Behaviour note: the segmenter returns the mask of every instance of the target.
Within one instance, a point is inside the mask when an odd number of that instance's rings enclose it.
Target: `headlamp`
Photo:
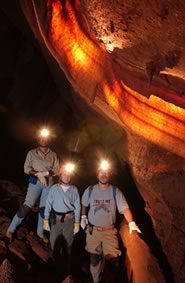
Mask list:
[[[103,171],[106,171],[110,169],[110,163],[106,160],[102,160],[100,164],[99,169]]]
[[[40,131],[40,137],[44,138],[48,138],[50,134],[50,131],[46,128],[42,128]]]
[[[72,174],[73,173],[75,169],[75,165],[72,163],[68,163],[64,165],[64,170],[68,173]]]

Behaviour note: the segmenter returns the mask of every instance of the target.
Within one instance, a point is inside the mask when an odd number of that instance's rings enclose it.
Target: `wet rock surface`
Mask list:
[[[0,283],[17,283],[44,282],[55,282],[51,280],[55,278],[53,271],[48,271],[47,265],[49,254],[49,247],[44,245],[40,239],[31,232],[25,227],[20,227],[15,234],[11,243],[9,241],[6,237],[6,233],[8,226],[10,222],[10,219],[7,215],[5,210],[1,208],[0,215],[0,278]],[[40,279],[38,279],[42,281],[37,281],[37,276]]]
[[[7,259],[5,259],[2,263],[0,267],[0,283],[15,283],[13,274],[14,270],[12,265],[10,261]]]
[[[2,263],[5,258],[7,254],[7,249],[6,245],[4,241],[0,240],[0,263]]]
[[[127,248],[127,252],[126,263],[129,281],[134,283],[136,282],[141,283],[145,283],[149,282],[154,283],[163,283],[167,282],[164,276],[162,271],[159,266],[157,259],[153,256],[152,255],[150,249],[140,237],[135,233],[134,232],[131,236],[129,233],[127,227],[122,227],[121,231],[120,232],[122,237],[124,241],[124,243]],[[142,254],[142,258],[141,260],[141,256]]]
[[[26,238],[32,250],[42,261],[47,263],[49,259],[49,250],[46,245],[43,244],[41,238],[39,241],[37,236],[33,236],[35,235],[32,233],[30,234],[28,234]]]
[[[63,261],[56,263],[54,263],[51,257],[51,252],[49,244],[45,244],[42,239],[38,238],[34,231],[35,229],[33,224],[37,221],[36,212],[31,215],[27,217],[27,222],[20,226],[17,230],[13,237],[11,243],[6,236],[6,233],[10,220],[5,209],[1,209],[0,212],[0,283],[25,283],[40,282],[53,283],[66,282],[69,280],[64,278]],[[76,275],[74,282],[78,283],[89,282],[90,275],[83,276],[81,270],[75,271],[77,265],[74,261],[74,272]],[[78,268],[80,268],[79,257],[77,254],[74,259],[78,261]],[[81,244],[80,244],[83,248],[85,247]],[[78,237],[78,243],[80,240]],[[82,249],[80,253],[83,253]],[[88,270],[86,274],[90,271]]]
[[[150,1],[128,0],[123,2],[122,0],[110,1],[109,0],[103,1],[92,0],[88,2],[83,0],[81,1],[83,10],[89,29],[96,39],[106,47],[106,49],[112,52],[114,49],[114,54],[120,58],[120,60],[125,60],[133,65],[146,70],[148,65],[152,65],[153,71],[156,76],[157,70],[161,71],[165,71],[170,74],[178,75],[179,77],[184,78],[184,70],[183,63],[185,59],[183,52],[183,38],[185,33],[185,29],[183,24],[184,12],[183,14],[184,5],[184,1],[178,1],[178,4],[172,0],[166,1]],[[179,53],[179,56],[174,55]]]
[[[127,154],[129,160],[133,182],[128,195],[131,207],[134,212],[135,218],[138,222],[143,232],[143,240],[147,243],[162,269],[167,276],[166,282],[173,282],[184,283],[184,272],[183,268],[184,264],[185,244],[185,213],[184,215],[185,205],[184,201],[185,197],[184,183],[185,183],[184,161],[183,159],[152,144],[130,133],[127,135],[128,141]],[[168,277],[167,273],[171,275]]]

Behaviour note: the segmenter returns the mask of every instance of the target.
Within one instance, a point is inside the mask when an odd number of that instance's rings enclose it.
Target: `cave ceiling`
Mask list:
[[[19,4],[26,19],[42,52],[50,65],[50,57],[54,58],[60,68],[65,74],[76,93],[76,97],[80,96],[93,108],[115,121],[124,128],[153,143],[184,158],[185,154],[185,100],[184,89],[185,65],[184,40],[185,30],[183,14],[185,6],[184,1],[141,1],[137,0],[97,1],[44,0],[30,1],[20,0]]]

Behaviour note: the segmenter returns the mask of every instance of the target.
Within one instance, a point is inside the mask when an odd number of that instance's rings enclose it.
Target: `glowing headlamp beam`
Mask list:
[[[102,160],[100,164],[99,169],[100,169],[104,171],[106,171],[110,169],[110,163],[106,160]]]
[[[64,166],[64,170],[68,173],[73,173],[75,169],[75,165],[72,163],[68,163]]]
[[[40,136],[44,138],[48,138],[50,134],[49,130],[45,128],[43,128],[42,130],[41,128],[40,135]]]

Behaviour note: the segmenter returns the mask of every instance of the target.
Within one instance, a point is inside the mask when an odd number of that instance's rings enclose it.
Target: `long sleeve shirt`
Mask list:
[[[61,184],[54,184],[50,189],[46,202],[45,211],[44,215],[45,219],[49,219],[50,213],[52,209],[57,212],[61,213],[65,213],[69,211],[74,211],[75,217],[75,222],[79,222],[80,220],[80,212],[81,210],[80,199],[79,195],[78,190],[74,185],[70,185],[69,189],[65,192],[60,185]]]
[[[39,148],[35,148],[35,149],[30,150],[27,155],[24,165],[24,172],[29,175],[29,173],[32,169],[33,170],[40,172],[52,170],[55,174],[58,173],[59,167],[59,161],[55,152],[49,149],[49,151],[45,154],[40,151]]]

